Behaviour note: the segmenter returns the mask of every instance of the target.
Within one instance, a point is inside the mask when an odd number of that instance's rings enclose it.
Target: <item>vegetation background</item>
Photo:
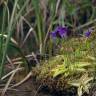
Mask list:
[[[84,82],[81,82],[75,85],[72,81],[69,85],[76,86],[78,91],[78,95],[81,96],[83,93],[83,91],[89,91],[87,90],[89,87],[89,83],[91,80],[95,82],[95,70],[96,50],[95,46],[96,30],[96,0],[0,0],[0,75],[1,81],[4,76],[6,77],[8,72],[13,72],[15,75],[14,70],[24,67],[27,73],[29,72],[34,64],[33,60],[35,57],[36,69],[38,64],[40,68],[42,68],[42,72],[40,70],[36,73],[41,72],[39,75],[42,77],[42,74],[46,76],[46,73],[47,72],[51,72],[52,70],[52,74],[53,78],[63,74],[64,78],[70,80],[72,74],[72,78],[74,77],[74,73],[78,71],[84,74],[85,75],[83,76],[79,77],[79,81],[83,78],[84,79]],[[67,38],[58,38],[58,35],[55,39],[50,36],[50,33],[54,32],[57,26],[67,27],[69,31]],[[86,37],[84,34],[90,29],[92,29],[92,33],[90,37]],[[68,51],[72,49],[76,50],[75,51],[71,53]],[[43,66],[42,66],[38,63],[42,63],[42,57],[43,59]],[[7,82],[8,86],[4,89],[7,89],[10,84],[10,83]],[[63,55],[64,62],[63,63],[61,59]],[[58,62],[58,64],[54,66],[54,61],[55,63]],[[45,64],[44,62],[47,60],[50,60]],[[82,88],[81,83],[84,83],[83,86]],[[71,58],[72,57],[76,58],[75,59],[75,60]],[[17,57],[21,57],[18,60]],[[40,61],[37,61],[39,57]],[[46,72],[43,69],[47,69],[46,70]],[[58,58],[56,57],[54,56],[58,56]],[[29,58],[33,58],[32,60]],[[73,69],[75,70],[73,73]],[[4,90],[3,95],[5,92]],[[77,65],[75,65],[76,62]],[[48,66],[45,65],[47,64]],[[69,76],[70,78],[67,77]],[[88,82],[88,87],[87,85]],[[55,57],[55,61],[54,60]]]

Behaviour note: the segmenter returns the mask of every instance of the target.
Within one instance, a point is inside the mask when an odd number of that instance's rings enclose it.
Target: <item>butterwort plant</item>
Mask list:
[[[90,42],[87,42],[87,39],[90,38],[91,35],[93,31],[94,30],[90,28],[84,33],[84,37],[86,37],[86,45],[87,49],[90,49]]]
[[[66,33],[68,33],[68,29],[67,26],[59,26],[61,25],[57,26],[51,33],[50,31],[50,35],[53,43],[53,48],[54,46],[56,50],[57,45],[59,48],[60,46],[59,45],[63,44],[62,43],[62,41],[60,40],[66,39],[68,34]],[[53,51],[55,52],[55,50]],[[58,49],[58,51],[59,51],[59,50]]]

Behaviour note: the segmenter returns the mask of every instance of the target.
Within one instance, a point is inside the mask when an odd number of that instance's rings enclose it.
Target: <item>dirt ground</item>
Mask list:
[[[30,79],[29,79],[24,83],[23,83],[19,86],[10,90],[7,90],[6,94],[4,95],[7,96],[78,96],[76,94],[72,94],[72,91],[71,93],[69,92],[68,94],[68,91],[66,91],[62,94],[61,92],[55,92],[57,91],[51,92],[50,91],[47,87],[42,87],[44,86],[40,87],[40,85],[35,82],[31,77]],[[85,95],[87,94],[83,95],[84,96],[96,96],[96,89],[94,93],[94,91],[90,93],[92,94],[88,95],[89,94]]]
[[[21,85],[17,87],[12,89],[13,90],[8,90],[5,95],[6,96],[54,96],[48,93],[48,91],[44,92],[43,92],[39,90],[38,91],[39,85],[37,85],[30,77],[30,79],[26,81],[26,82],[21,84]]]

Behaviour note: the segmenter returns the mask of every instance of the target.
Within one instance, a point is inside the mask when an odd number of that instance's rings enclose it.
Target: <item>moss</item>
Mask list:
[[[66,90],[64,89],[68,88],[72,86],[68,84],[68,82],[76,80],[79,80],[82,76],[83,75],[87,73],[89,77],[90,76],[93,76],[94,66],[93,67],[95,59],[93,54],[94,54],[93,50],[91,50],[90,43],[90,39],[89,37],[87,42],[86,39],[87,38],[72,38],[72,39],[67,41],[63,43],[61,49],[58,51],[60,51],[58,55],[53,57],[48,60],[47,60],[44,62],[42,64],[39,68],[35,68],[31,71],[34,71],[32,72],[37,74],[34,74],[36,76],[36,80],[41,82],[41,84],[46,85],[51,89],[54,90],[52,89],[61,90]],[[86,43],[90,44],[88,45],[88,47]],[[55,77],[54,75],[55,73]]]
[[[51,70],[57,66],[58,65],[62,64],[64,60],[64,56],[63,55],[59,55],[55,57],[53,57],[49,60],[48,60],[42,64],[42,65],[39,69],[39,74],[37,78],[43,78],[48,76],[52,76],[51,71]]]

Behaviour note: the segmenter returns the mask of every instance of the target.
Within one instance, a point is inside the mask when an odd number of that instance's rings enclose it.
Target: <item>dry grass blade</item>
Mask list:
[[[29,36],[33,30],[33,28],[31,27],[28,32],[24,40],[23,41],[22,46],[21,44],[21,48],[25,43]]]
[[[15,68],[11,60],[7,54],[6,57],[7,61],[11,64],[12,69],[14,69]]]
[[[4,80],[5,79],[13,73],[19,71],[23,70],[25,68],[21,67],[23,68],[17,68],[14,70],[13,70],[1,78],[1,80]]]
[[[0,7],[4,2],[4,0],[0,0]]]
[[[47,11],[48,0],[40,0],[40,7],[42,10],[44,18],[44,22],[46,20],[47,14],[46,15]]]
[[[22,59],[22,57],[17,57],[19,58],[12,59],[13,64],[17,62],[19,63]],[[32,54],[27,55],[25,56],[27,59],[34,58]]]
[[[11,88],[16,87],[20,85],[26,81],[31,77],[32,73],[33,72],[29,72],[29,74],[21,81],[10,87]]]
[[[61,0],[58,0],[56,5],[56,9],[55,14],[57,14],[60,3]]]
[[[42,86],[43,85],[40,85],[37,90],[34,96],[35,96],[39,93],[38,92]]]
[[[17,71],[18,70],[15,70],[10,77],[8,81],[5,86],[5,87],[2,92],[1,95],[2,96],[4,96],[8,88],[8,87],[10,84],[14,76]],[[18,65],[17,67],[18,69],[20,65]]]
[[[18,43],[16,42],[17,41],[13,39],[13,38],[9,39],[12,40],[10,41],[16,45],[18,45]],[[3,34],[5,35],[0,34],[0,36],[2,36],[6,38],[8,38],[8,35]]]
[[[13,89],[9,88],[6,90],[15,91],[19,91],[17,89]],[[2,90],[4,89],[0,89],[0,92],[4,91]]]

